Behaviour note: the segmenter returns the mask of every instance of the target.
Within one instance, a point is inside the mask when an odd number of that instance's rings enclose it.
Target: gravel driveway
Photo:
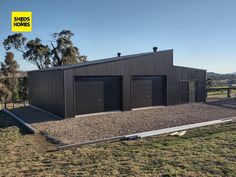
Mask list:
[[[63,143],[68,144],[80,143],[92,140],[107,138],[115,136],[119,136],[141,132],[182,125],[201,122],[236,116],[236,109],[231,109],[218,106],[209,105],[201,103],[192,103],[190,104],[178,105],[165,107],[153,108],[142,110],[131,111],[123,112],[116,112],[107,114],[83,117],[72,118],[60,120],[44,122],[40,123],[33,123],[32,126],[39,130],[45,131],[63,142]]]

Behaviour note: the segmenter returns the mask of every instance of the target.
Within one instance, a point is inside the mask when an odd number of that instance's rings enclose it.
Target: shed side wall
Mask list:
[[[183,67],[173,66],[173,69],[171,73],[170,71],[168,82],[168,102],[169,104],[167,105],[173,105],[180,104],[180,81],[197,81],[197,102],[205,102],[205,85],[206,75],[206,71],[202,70],[187,68]]]
[[[32,105],[50,112],[57,115],[61,117],[65,117],[64,108],[64,93],[63,76],[63,72],[59,70],[60,71],[54,71],[34,72],[30,72],[28,73],[29,81],[29,103]]]

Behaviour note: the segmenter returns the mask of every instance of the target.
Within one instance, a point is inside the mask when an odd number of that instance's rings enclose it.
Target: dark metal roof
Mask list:
[[[207,71],[206,69],[202,69],[189,67],[181,66],[174,65],[173,67],[187,69],[192,69],[196,70]]]
[[[72,64],[60,66],[53,67],[45,69],[36,70],[28,71],[29,72],[47,71],[57,70],[61,70],[74,68],[86,66],[91,65],[103,63],[117,61],[129,59],[134,58],[138,56],[139,56],[156,55],[161,52],[164,52],[173,51],[172,49],[170,50],[166,50],[155,52],[140,53],[138,54],[126,55],[118,57],[114,57],[103,59],[96,60],[84,62],[85,63]]]
[[[45,69],[36,70],[28,71],[29,72],[36,72],[47,71],[62,70],[75,68],[87,66],[92,65],[104,63],[118,61],[129,59],[136,58],[137,56],[141,56],[156,55],[162,52],[169,52],[174,50],[172,49],[168,49],[170,50],[165,50],[154,52],[139,53],[139,54],[126,55],[118,57],[119,56],[109,58],[96,60],[92,61],[88,61],[83,63],[74,64],[70,64],[66,65],[53,67]],[[194,68],[188,68],[191,69],[196,69]],[[201,70],[203,69],[198,69]]]

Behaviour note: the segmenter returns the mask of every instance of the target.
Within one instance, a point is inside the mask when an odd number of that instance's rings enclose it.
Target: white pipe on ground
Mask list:
[[[230,118],[217,120],[204,122],[180,126],[168,128],[158,130],[150,131],[134,134],[128,135],[124,137],[128,137],[126,138],[130,137],[137,136],[141,138],[153,136],[169,133],[175,132],[177,131],[181,131],[195,128],[199,128],[205,126],[217,124],[229,122],[232,122],[234,118],[235,120],[236,118],[236,117],[232,117]]]
[[[133,140],[135,139],[148,137],[160,135],[174,132],[179,131],[187,130],[189,129],[198,128],[210,125],[219,124],[223,123],[232,122],[236,121],[236,115],[235,117],[231,117],[223,119],[216,120],[198,123],[180,126],[162,129],[133,134],[122,136],[113,137],[109,138],[101,139],[93,141],[90,141],[82,143],[66,145],[59,146],[58,145],[57,150],[61,150],[71,148],[76,148],[86,145],[97,144],[107,142],[111,142],[127,140]],[[37,133],[37,131],[32,127],[17,116],[8,110],[7,109],[3,109],[4,112],[8,114],[14,118],[19,122],[25,126],[27,128],[34,133]]]
[[[175,127],[162,129],[158,130],[150,131],[134,134],[127,135],[123,136],[119,136],[110,138],[103,139],[81,143],[68,145],[62,146],[60,146],[56,149],[60,150],[72,148],[77,148],[86,145],[96,144],[108,142],[114,142],[126,140],[133,140],[135,139],[148,137],[161,135],[164,134],[171,133],[177,131],[187,130],[190,129],[203,127],[205,126],[217,124],[231,122],[235,120],[236,120],[236,117],[229,117],[231,118],[227,118],[218,120],[210,121],[199,123],[192,124]]]

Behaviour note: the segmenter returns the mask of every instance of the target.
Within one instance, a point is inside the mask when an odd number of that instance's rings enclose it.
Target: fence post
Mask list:
[[[229,88],[227,89],[227,93],[228,99],[230,97],[230,93],[231,89]]]

